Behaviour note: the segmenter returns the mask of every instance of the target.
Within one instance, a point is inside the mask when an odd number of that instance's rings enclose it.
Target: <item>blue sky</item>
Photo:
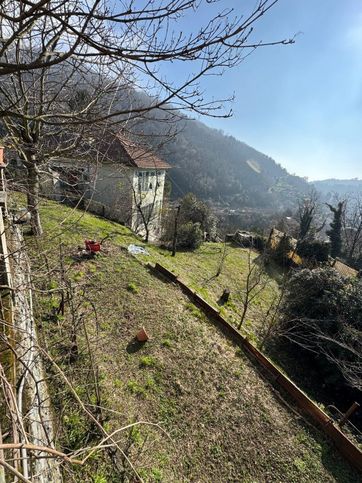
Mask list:
[[[208,97],[235,94],[236,99],[233,105],[234,116],[230,119],[202,119],[207,125],[221,129],[272,157],[291,172],[314,179],[362,177],[362,0],[279,0],[278,4],[264,17],[255,29],[255,38],[267,41],[291,37],[298,32],[295,45],[260,48],[237,68],[225,72],[222,77],[210,77],[203,80],[203,85]],[[223,3],[234,6],[236,13],[246,4],[251,5],[252,1],[230,0]],[[195,26],[199,20],[194,18]]]

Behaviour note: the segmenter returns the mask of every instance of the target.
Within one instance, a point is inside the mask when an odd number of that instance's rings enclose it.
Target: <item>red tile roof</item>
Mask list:
[[[122,139],[121,142],[122,146],[128,157],[131,164],[136,167],[146,169],[150,168],[159,169],[168,169],[172,167],[169,164],[161,159],[153,152],[147,147],[143,146],[137,145],[127,140]]]
[[[108,162],[119,163],[138,168],[145,169],[168,169],[172,167],[156,155],[148,146],[137,143],[131,140],[122,134],[106,133],[102,138],[97,147],[102,156],[103,160]]]

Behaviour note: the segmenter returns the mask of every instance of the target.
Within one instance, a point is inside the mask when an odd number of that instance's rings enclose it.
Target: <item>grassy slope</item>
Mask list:
[[[121,443],[146,481],[304,482],[357,482],[358,477],[321,436],[288,410],[241,352],[218,332],[175,286],[157,279],[121,247],[136,240],[126,228],[46,201],[41,208],[46,234],[37,247],[32,239],[28,240],[35,269],[47,266],[52,270],[52,281],[47,281],[35,270],[33,279],[37,287],[57,284],[59,241],[64,244],[65,268],[73,285],[78,285],[79,297],[91,343],[93,356],[100,369],[102,404],[116,412],[109,412],[106,424],[108,429],[115,429],[135,420],[159,422],[170,438],[155,427],[142,426],[121,435]],[[56,297],[38,296],[39,319],[46,343],[74,383],[79,394],[86,397],[90,385],[87,361],[81,353],[76,363],[68,364],[63,360],[66,347],[68,314],[57,322],[46,320],[46,312],[57,302]],[[62,385],[53,388],[63,430],[60,434],[60,442],[67,447],[83,446],[88,428],[68,399],[62,395]],[[74,263],[70,256],[85,237],[100,238],[111,231],[118,233],[106,245],[106,254],[93,261]],[[181,270],[193,277],[188,267],[198,267],[198,278],[192,281],[198,286],[202,279],[210,275],[204,262],[213,246],[208,245],[194,255],[181,254],[176,257],[176,270]],[[95,458],[75,476],[67,473],[69,481],[105,482],[115,481],[101,458]],[[152,339],[141,348],[133,343],[134,334],[143,324],[150,333]],[[242,259],[238,260],[236,272],[233,257],[229,257],[227,267],[235,273],[242,270]],[[152,247],[152,258],[162,258],[170,264],[174,262]],[[217,286],[210,296],[219,296]],[[85,341],[79,336],[80,348]],[[230,280],[225,270],[225,282]]]
[[[204,243],[200,248],[191,254],[187,252],[178,252],[175,257],[170,256],[170,252],[157,248],[150,251],[151,257],[178,275],[215,307],[221,309],[221,313],[231,322],[238,325],[242,311],[243,294],[248,270],[248,258],[250,254],[251,263],[258,263],[258,253],[227,244],[223,263],[224,244],[220,243]],[[242,328],[249,335],[258,336],[262,329],[262,319],[272,300],[278,294],[278,284],[271,278],[265,276],[262,280],[263,287],[265,282],[265,286],[251,304]],[[225,306],[218,307],[217,303],[225,288],[229,289],[231,293],[229,301]],[[222,266],[220,275],[215,277],[221,262]]]

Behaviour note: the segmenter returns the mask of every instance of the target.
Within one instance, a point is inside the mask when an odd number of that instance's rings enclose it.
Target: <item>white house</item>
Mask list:
[[[157,238],[160,233],[166,170],[172,167],[157,156],[147,147],[136,144],[128,139],[113,136],[109,139],[103,141],[98,152],[98,160],[94,162],[72,163],[68,161],[52,163],[53,178],[51,190],[51,196],[59,200],[64,199],[72,199],[74,203],[81,201],[82,208],[107,218],[129,226],[132,230],[148,239]]]

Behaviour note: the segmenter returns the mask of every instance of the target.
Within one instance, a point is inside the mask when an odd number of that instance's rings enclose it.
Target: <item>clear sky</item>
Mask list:
[[[265,16],[255,29],[255,37],[267,41],[291,37],[298,32],[295,45],[270,47],[258,50],[238,67],[224,73],[222,77],[211,77],[204,80],[203,85],[209,97],[236,93],[232,119],[202,119],[207,125],[221,129],[270,156],[293,173],[313,180],[333,177],[342,178],[362,177],[362,0],[279,0],[278,4]],[[237,13],[249,0],[231,0],[224,2],[234,7]]]

